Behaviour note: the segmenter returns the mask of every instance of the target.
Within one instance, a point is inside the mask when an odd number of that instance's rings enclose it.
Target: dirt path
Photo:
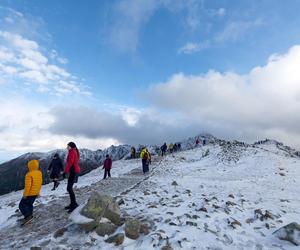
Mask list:
[[[36,242],[38,241],[43,242],[43,239],[48,238],[49,235],[53,235],[57,230],[67,226],[70,222],[69,217],[64,207],[68,204],[69,200],[68,195],[63,197],[56,198],[46,204],[40,204],[35,207],[35,214],[38,218],[33,222],[23,227],[16,225],[5,228],[0,231],[0,249],[23,249],[32,247],[32,242]],[[130,172],[119,177],[102,180],[96,183],[75,190],[77,200],[80,205],[87,200],[92,191],[99,191],[110,195],[114,197],[120,197],[125,194],[138,187],[144,180],[149,178],[151,175],[143,175],[141,169],[140,168],[131,170]],[[157,158],[152,166],[152,172],[159,163]],[[47,244],[46,239],[45,244]]]

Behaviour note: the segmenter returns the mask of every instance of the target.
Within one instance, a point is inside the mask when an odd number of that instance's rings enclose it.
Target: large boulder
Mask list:
[[[281,228],[274,232],[274,235],[280,239],[281,240],[283,240],[288,241],[297,246],[299,246],[300,244],[300,225],[297,223],[293,222]]]
[[[120,214],[121,216],[120,209],[118,203],[114,201],[114,199],[110,196],[102,194],[97,192],[93,192],[88,201],[81,211],[81,214],[87,217],[95,220],[98,221],[103,217],[108,219],[113,223],[116,225],[120,225]]]
[[[126,237],[133,239],[137,239],[138,238],[140,234],[140,230],[141,224],[139,220],[135,219],[129,219],[129,220],[125,222],[125,233]]]
[[[100,236],[110,235],[114,233],[116,231],[117,227],[117,226],[111,223],[107,222],[103,223],[99,223],[99,224],[96,229],[96,233]]]

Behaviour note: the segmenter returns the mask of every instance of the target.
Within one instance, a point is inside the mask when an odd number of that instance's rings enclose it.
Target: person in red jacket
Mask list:
[[[112,167],[112,160],[109,155],[106,155],[106,158],[103,165],[103,169],[105,169],[104,176],[103,180],[104,179],[106,179],[108,173],[108,175],[109,179],[111,176],[110,171]]]
[[[70,141],[67,145],[68,153],[66,164],[63,177],[65,177],[68,172],[69,174],[67,188],[70,198],[70,205],[66,206],[65,209],[68,210],[68,213],[71,213],[74,209],[78,207],[76,200],[75,194],[73,190],[73,185],[77,179],[77,176],[80,172],[80,167],[78,163],[80,158],[80,154],[75,143]]]

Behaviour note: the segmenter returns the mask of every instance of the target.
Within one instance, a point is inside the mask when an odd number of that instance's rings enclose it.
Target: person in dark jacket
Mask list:
[[[179,143],[177,144],[178,148],[178,151],[181,151],[181,143]]]
[[[166,153],[168,147],[166,143],[166,141],[161,147],[162,156],[164,156]]]
[[[70,141],[67,145],[68,153],[66,165],[63,176],[65,179],[66,174],[69,173],[67,188],[70,198],[70,205],[66,206],[65,209],[69,211],[67,212],[70,213],[78,207],[76,200],[75,194],[73,190],[73,185],[77,179],[77,176],[80,172],[80,167],[78,163],[80,158],[80,154],[75,143]]]
[[[111,176],[110,171],[112,167],[112,160],[109,155],[106,155],[106,158],[103,165],[103,169],[106,171],[104,171],[104,175],[103,179],[107,179],[106,178],[108,174],[109,179]]]
[[[56,189],[59,185],[60,184],[59,182],[60,174],[64,171],[63,166],[62,160],[60,158],[58,153],[55,153],[51,162],[48,168],[48,174],[51,170],[50,177],[50,179],[53,181],[54,185],[52,189],[52,191]]]
[[[137,158],[136,157],[136,151],[135,147],[131,147],[131,159]]]

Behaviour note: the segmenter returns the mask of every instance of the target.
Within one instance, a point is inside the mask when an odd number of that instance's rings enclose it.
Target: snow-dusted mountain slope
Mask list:
[[[7,249],[13,248],[28,249],[33,246],[40,246],[44,249],[155,249],[161,249],[168,244],[174,249],[292,249],[298,248],[288,242],[279,240],[272,233],[277,229],[291,222],[300,222],[300,200],[299,196],[300,172],[300,160],[294,150],[290,149],[271,141],[250,145],[236,142],[232,143],[214,139],[208,145],[162,157],[154,157],[149,175],[144,176],[141,172],[141,165],[139,160],[123,160],[114,162],[113,171],[114,178],[102,182],[99,168],[79,178],[76,191],[82,204],[93,190],[103,191],[125,201],[121,207],[122,213],[128,216],[139,218],[149,221],[152,226],[148,235],[140,236],[136,241],[126,238],[121,246],[117,247],[104,242],[104,238],[99,236],[93,232],[86,234],[73,225],[63,208],[67,201],[66,183],[62,183],[56,191],[50,192],[51,184],[43,186],[41,195],[34,210],[41,216],[26,228],[18,227],[14,214],[22,195],[21,191],[8,194],[0,197],[0,248]],[[63,227],[67,229],[63,236],[57,238],[53,236],[56,230]]]
[[[27,171],[27,162],[32,159],[38,159],[40,163],[40,167],[43,173],[43,184],[49,183],[50,180],[47,174],[47,169],[55,153],[59,153],[60,157],[65,161],[67,150],[54,150],[46,153],[28,153],[10,161],[0,164],[0,174],[1,178],[0,187],[0,195],[5,194],[9,192],[19,190],[23,188],[24,184],[24,177]],[[86,149],[80,149],[81,158],[80,161],[81,171],[81,175],[83,175],[98,167],[104,162],[106,154],[110,154],[113,160],[119,160],[125,157],[129,154],[130,150],[130,145],[122,145],[120,146],[112,146],[104,150],[98,150],[94,151]]]

